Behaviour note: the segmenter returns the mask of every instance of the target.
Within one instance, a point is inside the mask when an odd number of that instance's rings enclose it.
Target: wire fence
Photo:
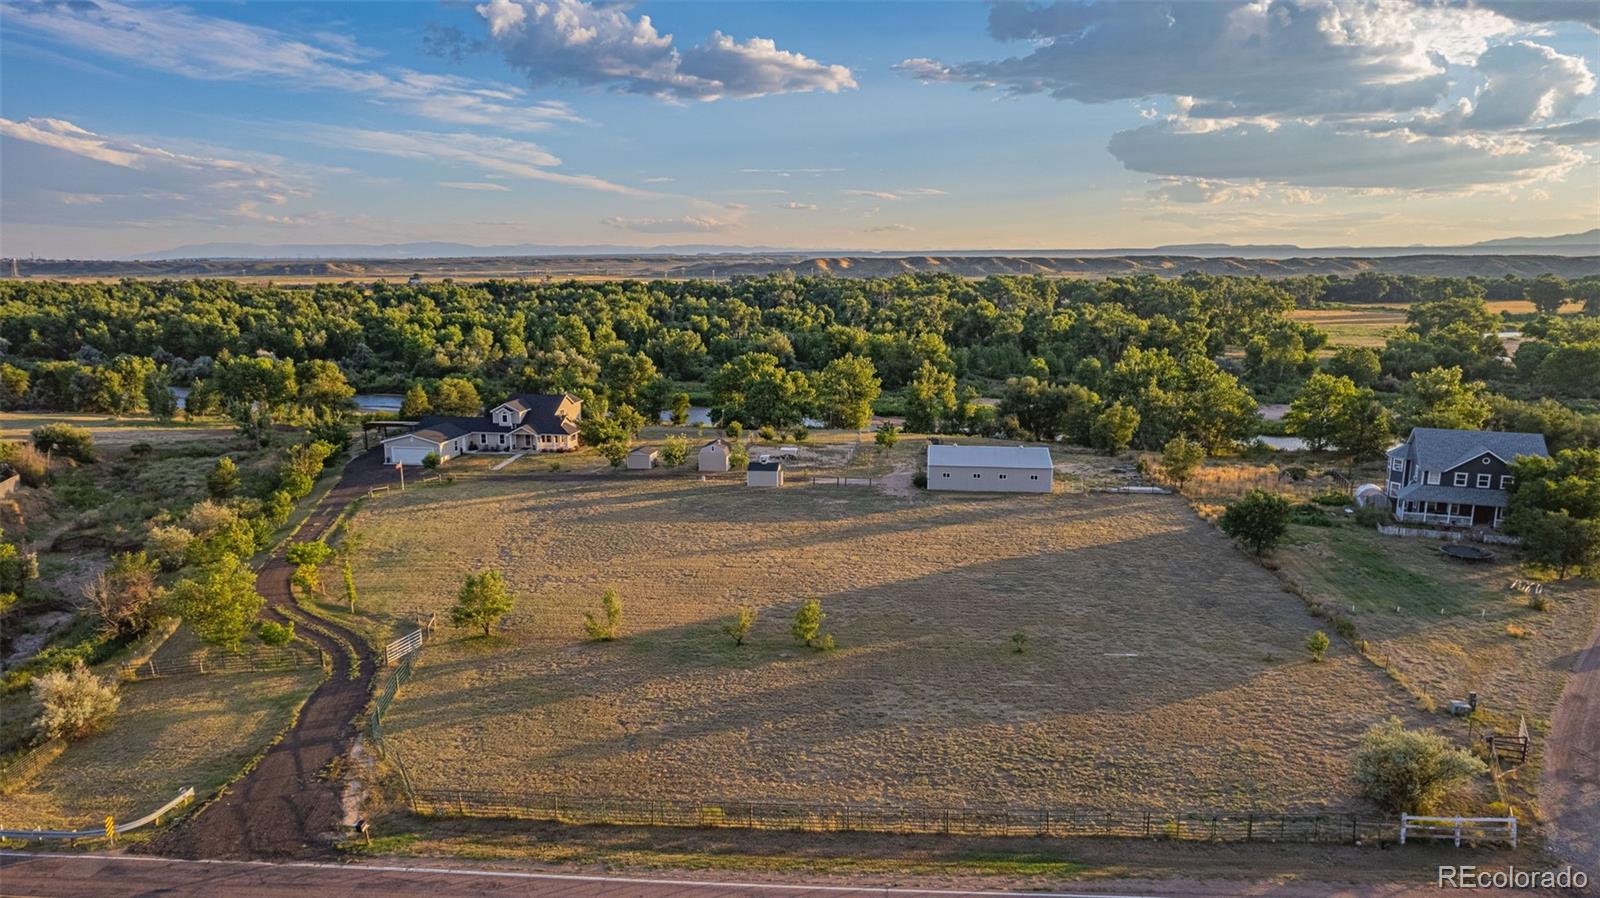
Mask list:
[[[386,744],[383,718],[394,701],[400,688],[410,680],[416,656],[414,652],[403,657],[390,672],[374,698],[372,710],[369,717],[369,726],[375,751],[380,758],[392,764],[399,772],[408,803],[414,807],[417,803],[408,772],[398,754],[392,751]]]
[[[268,672],[290,670],[321,663],[317,655],[292,647],[261,647],[246,652],[228,653],[196,652],[172,658],[150,658],[138,663],[122,665],[118,670],[122,679],[133,681],[163,678],[245,672]]]
[[[1397,838],[1397,823],[1350,814],[1232,813],[1187,813],[1050,808],[870,806],[679,799],[644,799],[553,796],[475,790],[426,788],[408,790],[412,810],[425,815],[505,818],[583,825],[628,825],[822,832],[861,832],[974,836],[1091,837],[1216,841],[1360,844]]]
[[[8,794],[32,779],[45,767],[61,755],[69,744],[63,739],[58,737],[46,740],[15,759],[0,770],[0,794]]]

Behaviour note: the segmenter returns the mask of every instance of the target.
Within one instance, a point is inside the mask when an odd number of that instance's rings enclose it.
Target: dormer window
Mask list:
[[[1425,472],[1425,482],[1429,485],[1439,485],[1440,481],[1440,476],[1439,472],[1428,471],[1430,472]]]

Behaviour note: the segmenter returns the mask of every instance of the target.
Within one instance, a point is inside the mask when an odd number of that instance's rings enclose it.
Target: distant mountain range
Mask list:
[[[449,242],[426,242],[383,244],[293,244],[205,243],[146,253],[130,257],[135,261],[210,260],[378,260],[576,256],[715,255],[804,256],[839,256],[897,258],[923,256],[955,257],[970,256],[996,257],[1013,256],[1038,258],[1075,257],[1179,256],[1205,258],[1285,259],[1290,258],[1374,258],[1413,255],[1600,255],[1600,227],[1585,232],[1545,237],[1509,237],[1456,246],[1366,246],[1303,247],[1292,244],[1246,244],[1206,243],[1167,245],[1146,248],[1061,249],[969,249],[875,252],[836,248],[793,248],[696,244],[644,246],[598,244],[590,245],[521,244],[484,246]]]

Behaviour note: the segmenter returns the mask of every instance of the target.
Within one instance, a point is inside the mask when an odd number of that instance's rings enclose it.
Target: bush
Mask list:
[[[186,559],[189,547],[194,538],[193,534],[186,528],[174,525],[152,526],[145,543],[147,551],[166,570],[176,570],[183,565]]]
[[[602,610],[603,618],[598,618],[591,613],[585,613],[583,623],[584,629],[589,638],[596,641],[613,641],[619,636],[622,619],[622,605],[615,590],[607,589],[602,596]]]
[[[688,457],[689,445],[686,437],[675,435],[665,438],[659,451],[660,463],[667,467],[675,467],[684,463]]]
[[[441,463],[441,458],[438,452],[434,451],[430,451],[422,459],[422,466],[430,470],[436,470]]]
[[[1359,506],[1354,515],[1354,520],[1362,526],[1372,528],[1388,522],[1391,516],[1388,508],[1382,504]]]
[[[728,636],[733,639],[736,646],[742,646],[746,637],[754,625],[757,615],[755,608],[748,606],[739,606],[733,620],[723,625],[722,630]]]
[[[60,423],[52,423],[35,428],[31,433],[33,445],[38,451],[50,454],[58,454],[82,463],[94,463],[97,459],[92,434],[88,429]]]
[[[121,701],[115,682],[100,679],[90,672],[80,659],[70,669],[52,671],[35,677],[31,685],[33,697],[42,708],[36,725],[41,734],[48,738],[78,739],[99,729],[112,716]]]
[[[1310,503],[1303,503],[1292,507],[1290,515],[1290,523],[1308,526],[1325,527],[1333,527],[1333,522],[1320,506]]]
[[[1354,779],[1364,795],[1390,813],[1427,813],[1441,799],[1455,788],[1487,772],[1487,766],[1467,751],[1454,746],[1445,737],[1430,732],[1406,730],[1397,718],[1390,719],[1367,730],[1354,758]]]
[[[1329,637],[1323,632],[1319,630],[1309,635],[1306,640],[1305,644],[1314,661],[1321,662],[1326,651],[1330,644]]]
[[[106,629],[114,633],[131,634],[142,632],[149,624],[164,596],[164,591],[157,583],[158,562],[148,557],[145,552],[115,554],[109,568],[84,587],[84,596]]]
[[[8,467],[20,476],[22,483],[33,488],[43,487],[47,482],[47,468],[44,456],[31,445],[24,443],[7,443],[0,443],[0,466]]]
[[[926,471],[918,471],[913,474],[912,483],[915,488],[926,489],[928,482]]]
[[[826,617],[818,599],[806,600],[797,611],[791,625],[791,632],[796,640],[809,647],[818,648],[821,636],[821,627]],[[832,641],[830,636],[829,640],[830,648]]]
[[[882,449],[890,449],[898,442],[899,430],[894,424],[885,423],[876,430],[874,438],[875,444]]]
[[[759,429],[758,433],[761,439],[768,442],[773,441],[777,439],[777,430],[770,425],[763,426]]]
[[[206,481],[207,490],[211,497],[218,500],[225,500],[232,496],[239,488],[239,476],[237,466],[233,459],[227,456],[222,456],[216,462]]]
[[[293,620],[282,624],[271,620],[262,620],[257,629],[257,635],[264,644],[271,646],[284,646],[294,639],[295,630]]]
[[[1330,488],[1313,496],[1311,501],[1319,505],[1334,507],[1342,507],[1351,504],[1351,497],[1339,490]]]
[[[743,435],[743,426],[738,420],[727,422],[724,432],[726,436],[731,440],[737,440]]]

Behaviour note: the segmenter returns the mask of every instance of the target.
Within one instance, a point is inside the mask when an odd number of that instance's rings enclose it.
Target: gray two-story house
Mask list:
[[[1549,456],[1542,434],[1425,428],[1414,428],[1405,442],[1389,450],[1385,492],[1392,502],[1396,519],[1403,522],[1466,527],[1500,527],[1508,503],[1509,465],[1518,455]]]

